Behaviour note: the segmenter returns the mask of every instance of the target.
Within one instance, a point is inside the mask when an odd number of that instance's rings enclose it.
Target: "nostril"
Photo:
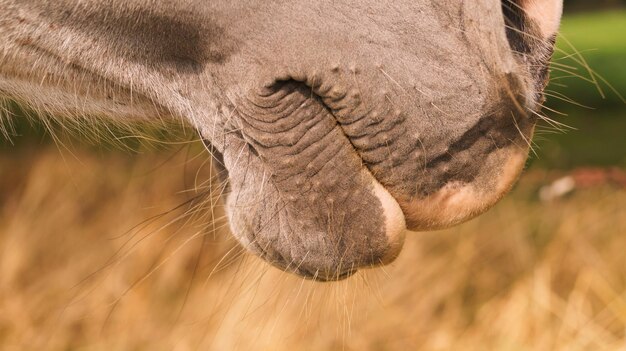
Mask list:
[[[507,38],[512,50],[524,54],[528,54],[535,41],[540,42],[552,38],[556,33],[560,24],[560,19],[562,14],[563,4],[563,0],[545,0],[541,1],[525,0],[502,0],[501,3],[506,29]]]
[[[510,48],[515,52],[522,54],[527,54],[530,46],[526,42],[530,39],[527,33],[528,29],[528,25],[526,16],[520,0],[501,0],[502,8],[506,30],[506,35]]]
[[[563,9],[563,0],[502,0],[502,8],[507,24],[525,33],[531,27],[536,27],[537,33],[543,39],[548,38],[556,33],[558,29]]]
[[[536,91],[533,98],[538,104],[543,101],[543,90],[547,84],[549,72],[549,62],[552,55],[562,12],[562,0],[545,0],[541,1],[531,0],[502,0],[502,8],[506,30],[506,35],[510,48],[521,64],[530,74],[534,83],[533,87]]]

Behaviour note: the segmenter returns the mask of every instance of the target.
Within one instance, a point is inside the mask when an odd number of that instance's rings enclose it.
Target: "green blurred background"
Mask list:
[[[626,1],[607,0],[603,1],[570,1],[565,2],[565,13],[552,69],[552,81],[546,91],[548,98],[544,112],[548,117],[571,128],[565,127],[563,132],[556,131],[546,122],[539,129],[535,141],[537,148],[530,161],[531,167],[562,169],[570,169],[583,166],[615,166],[626,167],[626,84]]]

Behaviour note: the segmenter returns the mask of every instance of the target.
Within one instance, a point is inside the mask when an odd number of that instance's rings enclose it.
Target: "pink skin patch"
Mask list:
[[[527,153],[522,150],[516,150],[507,155],[508,162],[502,167],[492,189],[478,189],[472,184],[450,183],[437,192],[426,198],[411,201],[405,204],[404,211],[408,228],[418,231],[443,229],[461,223],[483,213],[490,208],[508,192],[517,179],[523,168]]]
[[[389,248],[385,255],[381,260],[380,264],[386,264],[392,262],[399,254],[403,246],[407,229],[404,214],[398,203],[393,197],[381,184],[374,180],[374,193],[378,198],[382,205],[385,221],[386,236],[388,237]]]

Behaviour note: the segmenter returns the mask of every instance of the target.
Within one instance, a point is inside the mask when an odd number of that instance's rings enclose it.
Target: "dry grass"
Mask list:
[[[35,151],[21,150],[0,155],[0,341],[2,350],[435,350],[616,350],[626,348],[626,192],[605,187],[582,190],[555,203],[537,203],[535,188],[544,176],[537,173],[527,176],[513,194],[486,215],[452,230],[411,235],[400,258],[391,268],[363,273],[340,284],[309,283],[278,271],[239,250],[224,229],[214,232],[210,216],[187,219],[179,217],[188,207],[168,211],[194,196],[192,189],[199,168],[199,179],[207,179],[208,172],[201,159],[192,159],[182,151],[173,155],[157,151],[132,158],[114,153],[84,153],[74,157],[51,148]]]

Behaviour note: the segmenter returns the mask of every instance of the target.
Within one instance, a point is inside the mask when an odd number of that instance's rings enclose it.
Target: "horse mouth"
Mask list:
[[[347,279],[361,268],[371,268],[391,263],[400,253],[407,230],[436,230],[459,224],[484,212],[495,204],[510,188],[522,169],[527,156],[527,150],[521,142],[523,135],[532,134],[533,121],[520,113],[519,118],[510,116],[515,106],[507,100],[501,101],[492,112],[483,112],[455,135],[436,134],[425,139],[428,148],[408,149],[422,140],[412,134],[405,133],[408,124],[419,127],[419,117],[403,113],[406,117],[395,122],[397,115],[383,116],[378,123],[373,123],[373,115],[363,115],[360,121],[349,123],[355,111],[340,110],[331,99],[323,97],[301,82],[288,81],[277,83],[259,94],[240,99],[236,116],[242,127],[229,135],[222,153],[211,152],[223,168],[234,194],[227,199],[231,229],[243,246],[275,267],[310,280],[322,282]],[[394,151],[403,147],[410,157],[399,161],[387,156],[386,151]],[[379,145],[377,138],[387,134],[393,145]],[[245,173],[235,167],[241,159],[248,160]],[[205,143],[211,151],[210,141],[205,139]],[[272,186],[265,186],[265,180],[272,182]]]

